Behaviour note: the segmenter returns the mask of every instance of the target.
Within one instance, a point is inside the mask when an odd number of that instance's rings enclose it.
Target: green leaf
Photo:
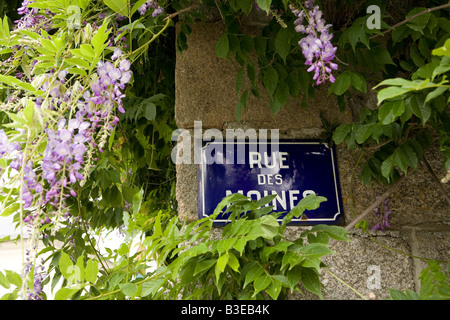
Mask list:
[[[323,256],[325,256],[333,253],[333,251],[329,249],[328,244],[320,243],[311,243],[309,244],[301,247],[298,251],[303,254],[307,256],[307,258],[313,259],[317,259]]]
[[[394,162],[393,157],[392,155],[382,162],[381,168],[381,172],[384,177],[389,180],[390,180],[390,176],[392,171]]]
[[[83,69],[89,69],[91,66],[91,64],[87,61],[81,58],[69,58],[65,60],[65,62]]]
[[[384,101],[388,99],[390,99],[401,96],[402,95],[409,91],[411,91],[412,90],[408,88],[398,87],[391,86],[386,88],[379,91],[377,95],[378,101],[378,105],[379,105]]]
[[[388,288],[389,292],[389,293],[392,300],[407,300],[406,297],[406,296],[402,291],[395,289]]]
[[[72,271],[70,267],[73,267],[73,263],[68,254],[63,251],[61,251],[61,255],[59,260],[58,265],[59,268],[61,273],[63,274],[64,278],[69,279],[72,275]]]
[[[12,76],[10,76],[0,75],[0,82],[4,83],[11,86],[15,86],[23,89],[27,91],[33,92],[37,92],[37,90],[30,84],[19,80]]]
[[[97,59],[103,54],[103,51],[107,44],[104,43],[108,40],[109,31],[107,31],[107,27],[109,22],[108,20],[104,20],[102,25],[97,31],[93,37],[92,36],[91,42],[94,49],[95,55]],[[96,61],[91,61],[95,64],[96,64]],[[93,67],[92,65],[91,68]]]
[[[256,2],[258,6],[261,10],[263,10],[267,13],[269,13],[270,7],[272,3],[272,0],[257,0]]]
[[[423,66],[425,64],[425,60],[424,59],[419,53],[416,47],[412,46],[410,48],[410,56],[416,66],[419,67]]]
[[[370,136],[372,132],[372,130],[373,124],[366,124],[362,125],[358,125],[356,128],[355,133],[355,138],[358,144],[361,144],[365,142]]]
[[[448,39],[447,39],[442,47],[432,50],[432,54],[434,55],[441,56],[449,56],[450,58],[450,38]]]
[[[301,280],[304,287],[309,291],[317,295],[321,298],[322,298],[321,287],[321,283],[319,277],[317,273],[314,269],[306,268],[302,268],[302,273]]]
[[[276,89],[278,84],[278,74],[274,68],[272,66],[268,66],[265,70],[263,74],[263,84],[267,91],[269,95],[269,97],[272,97],[275,92]]]
[[[10,282],[4,274],[0,271],[0,285],[5,288],[8,289],[10,288]]]
[[[127,244],[126,243],[122,243],[118,249],[118,251],[117,251],[120,256],[123,256],[128,254],[129,252],[129,248]]]
[[[417,31],[423,34],[423,30],[426,26],[427,25],[430,18],[431,13],[426,13],[422,15],[421,15],[406,23],[406,25],[410,28],[415,31]],[[410,11],[406,17],[407,18],[408,18],[421,12],[427,9],[425,8],[415,8]]]
[[[425,103],[424,99],[416,95],[409,98],[408,99],[409,105],[412,111],[417,117],[421,119],[424,124],[428,121],[431,116],[431,108],[429,104]]]
[[[307,234],[313,232],[323,232],[325,233],[332,238],[339,241],[349,241],[348,234],[347,236],[347,231],[343,228],[339,226],[325,225],[317,225],[313,227],[308,231],[301,235]]]
[[[278,85],[274,95],[274,99],[278,101],[281,104],[279,105],[283,105],[287,103],[289,99],[289,86],[287,82],[283,79],[284,80],[280,81]]]
[[[290,289],[292,292],[299,283],[301,279],[302,273],[302,267],[298,266],[296,266],[292,268],[286,273],[286,276],[289,286]]]
[[[336,144],[340,144],[351,131],[352,129],[352,125],[350,124],[344,124],[339,126],[338,126],[333,134],[333,140],[334,140]]]
[[[425,101],[425,103],[426,103],[440,96],[446,91],[448,90],[448,87],[442,86],[444,87],[439,87],[427,94]]]
[[[413,148],[406,144],[403,144],[397,148],[394,152],[393,154],[394,164],[398,166],[403,172],[407,173],[408,166],[410,166],[414,168],[417,168],[418,163],[418,159],[416,154]]]
[[[291,46],[291,45],[290,41],[293,35],[290,31],[290,29],[288,28],[281,28],[277,34],[275,40],[275,48],[277,52],[283,60],[284,61],[286,61],[286,58],[289,53]]]
[[[272,283],[266,288],[266,292],[273,300],[277,300],[278,297],[281,292],[282,284],[282,282],[276,278],[274,276],[272,279]]]
[[[137,214],[140,210],[143,197],[144,191],[143,189],[140,189],[139,192],[134,194],[132,203],[133,207],[133,214]]]
[[[261,291],[265,289],[271,284],[272,280],[270,276],[266,273],[265,272],[255,280],[253,284],[254,286],[255,291],[254,296]]]
[[[238,260],[235,255],[231,252],[228,252],[228,264],[234,271],[239,272],[240,265]]]
[[[383,124],[389,124],[393,122],[398,117],[402,115],[405,111],[405,105],[404,100],[398,100],[394,101],[390,101],[383,103],[378,111],[378,118],[382,123]]]
[[[92,259],[89,259],[85,270],[85,275],[86,281],[87,281],[91,283],[95,283],[97,279],[98,270],[99,270],[97,261]]]
[[[243,82],[244,68],[245,67],[241,67],[241,68],[238,73],[236,77],[236,92],[238,96],[242,87]]]
[[[352,83],[352,80],[349,74],[344,72],[337,77],[335,81],[330,87],[329,92],[333,92],[337,95],[339,96],[346,92],[349,88]]]
[[[236,106],[235,112],[237,121],[240,121],[241,119],[242,114],[242,110],[246,108],[248,100],[249,92],[248,90],[245,90],[242,94]]]
[[[229,40],[227,34],[223,34],[217,43],[215,49],[216,55],[220,58],[226,58],[228,54],[229,50]]]
[[[228,254],[222,254],[217,260],[216,265],[220,272],[222,272],[224,271],[226,266],[228,262],[229,257]]]
[[[242,274],[246,276],[245,277],[243,288],[245,288],[248,284],[253,282],[265,272],[263,268],[257,263],[253,261],[252,261],[247,264],[243,267]]]
[[[14,213],[20,209],[20,203],[14,202],[5,209],[4,209],[0,215],[0,216],[5,217],[10,215]]]
[[[260,224],[261,230],[262,232],[261,237],[265,238],[269,240],[273,239],[278,233],[279,224],[275,217],[271,215],[266,215],[258,219],[261,223]]]
[[[211,268],[216,262],[216,259],[209,259],[207,260],[203,260],[198,263],[195,268],[195,270],[193,276],[195,276],[204,271]]]
[[[105,5],[106,5],[116,13],[127,17],[129,16],[129,1],[125,0],[104,0]]]
[[[361,74],[356,72],[347,71],[351,78],[351,83],[354,88],[364,93],[368,92],[367,91],[367,84],[365,79]]]
[[[136,284],[132,283],[127,283],[123,284],[119,284],[119,286],[121,290],[126,296],[133,297],[135,294],[138,288]]]
[[[144,104],[144,116],[147,120],[152,121],[154,121],[156,118],[156,106],[155,104],[150,102],[151,103],[146,102],[148,103],[143,102]]]
[[[10,38],[10,34],[8,20],[8,19],[6,15],[3,20],[2,25],[0,27],[2,27],[2,37],[3,35],[5,39],[9,39]],[[0,17],[0,22],[2,21]]]
[[[56,293],[54,299],[57,300],[66,300],[71,298],[79,289],[74,288],[70,288],[62,287]]]
[[[22,286],[22,279],[20,275],[16,272],[11,270],[5,270],[5,274],[8,281],[12,284],[19,288]]]
[[[82,255],[78,257],[76,264],[74,267],[75,271],[76,269],[75,277],[75,281],[78,282],[84,282],[84,272],[85,274],[84,265],[84,256]]]

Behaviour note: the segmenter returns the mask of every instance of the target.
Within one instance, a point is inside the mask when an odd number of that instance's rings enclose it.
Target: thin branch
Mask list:
[[[360,215],[355,219],[348,225],[345,228],[347,231],[351,229],[355,226],[362,220],[370,213],[371,213],[389,197],[397,188],[407,175],[403,175],[386,191],[370,206]]]
[[[164,20],[169,20],[167,19],[173,20],[174,17],[178,16],[178,15],[192,10],[198,7],[200,5],[197,3],[182,9],[178,11],[168,15]]]
[[[449,204],[450,204],[450,197],[445,190],[443,186],[434,172],[430,165],[425,156],[423,157],[423,161],[425,165],[430,173],[433,179],[433,180],[438,186],[440,190],[446,199]]]
[[[398,23],[391,27],[387,30],[383,31],[381,34],[377,34],[370,37],[369,39],[371,39],[375,38],[379,36],[383,36],[388,33],[392,31],[398,27],[407,23],[413,20],[418,17],[427,13],[431,13],[431,12],[450,7],[450,3],[442,5],[431,8],[427,8],[423,11],[412,16]]]
[[[405,179],[406,175],[403,175],[386,191],[375,201],[356,218],[348,225],[344,229],[348,231],[351,229],[355,226],[369,214],[371,213],[378,207],[394,192],[404,179]],[[329,242],[331,246],[335,244],[338,241],[334,240],[333,240]]]
[[[332,272],[328,269],[330,268],[324,267],[326,268],[322,268],[327,272],[344,285],[350,289],[354,292],[364,300],[368,300],[368,298],[361,293],[359,292],[354,288],[347,283],[345,282]]]

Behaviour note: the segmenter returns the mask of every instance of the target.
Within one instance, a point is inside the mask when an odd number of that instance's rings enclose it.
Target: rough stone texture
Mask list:
[[[373,297],[377,299],[389,299],[388,289],[407,289],[414,290],[413,267],[414,269],[412,258],[384,249],[367,235],[360,231],[355,231],[350,234],[350,242],[341,242],[332,247],[335,254],[326,257],[322,260],[327,266],[328,270],[322,269],[321,280],[324,286],[323,291],[323,298],[327,300],[352,300]],[[371,236],[381,243],[405,252],[409,252],[409,245],[398,233],[390,232],[386,234],[375,233]],[[304,294],[295,293],[292,298],[297,299],[317,299],[319,298],[303,289]]]
[[[333,248],[337,253],[324,259],[330,270],[343,281],[366,297],[371,292],[379,299],[389,298],[388,288],[419,290],[418,276],[425,264],[412,256],[443,260],[450,260],[450,217],[448,204],[425,167],[420,163],[418,170],[411,172],[390,198],[392,211],[391,220],[392,227],[389,232],[373,231],[370,237],[359,229],[351,232],[351,243],[337,243]],[[319,115],[322,110],[328,120],[343,123],[357,119],[359,109],[363,107],[376,107],[373,93],[350,101],[351,111],[339,113],[336,101],[327,95],[327,88],[322,88],[314,100],[308,101],[308,110],[302,110],[299,101],[291,101],[274,117],[270,110],[265,95],[261,98],[250,97],[247,111],[243,113],[242,122],[238,123],[235,118],[235,104],[237,100],[235,89],[235,78],[239,68],[233,61],[216,58],[214,47],[224,30],[221,23],[192,24],[192,33],[188,39],[188,50],[177,56],[176,77],[176,120],[179,128],[188,129],[192,138],[194,121],[202,121],[202,129],[217,128],[225,134],[225,130],[240,128],[269,129],[276,128],[280,130],[280,138],[289,139],[319,138],[323,130]],[[384,193],[384,188],[374,185],[364,185],[359,179],[358,160],[361,154],[357,151],[350,151],[344,146],[337,146],[337,157],[346,225],[375,201],[377,194]],[[177,169],[177,196],[180,216],[191,221],[197,218],[197,166],[193,164],[178,164]],[[325,299],[361,299],[361,297],[325,271],[322,277],[325,286]],[[438,150],[430,150],[426,156],[439,179],[445,174]],[[369,266],[380,267],[380,288],[369,288],[368,284],[373,274]],[[297,237],[302,229],[298,227],[291,227],[288,232],[289,237]],[[318,299],[312,295],[294,295],[292,299]],[[376,223],[375,215],[369,215],[367,220],[370,227]],[[181,151],[187,140],[177,143]],[[220,237],[221,228],[214,231],[215,237]],[[445,192],[450,192],[450,185],[445,185]],[[191,139],[190,146],[195,145]]]
[[[218,58],[215,54],[215,45],[224,31],[224,26],[220,23],[215,23],[204,24],[198,23],[191,26],[193,30],[188,39],[188,49],[177,56],[176,77],[176,97],[175,114],[177,125],[183,129],[193,128],[194,121],[202,120],[204,128],[213,128],[222,129],[225,122],[235,122],[235,106],[238,100],[235,87],[236,77],[239,70],[239,65],[231,60]],[[256,129],[261,128],[277,128],[281,131],[298,128],[318,128],[322,126],[320,116],[321,110],[329,121],[335,120],[338,122],[351,121],[351,113],[333,112],[338,109],[336,99],[327,95],[327,88],[323,87],[314,100],[309,99],[307,111],[301,108],[301,98],[295,102],[292,98],[288,105],[282,108],[275,117],[270,110],[267,97],[262,87],[260,90],[262,98],[257,98],[251,95],[249,97],[247,110],[243,111],[242,122]]]

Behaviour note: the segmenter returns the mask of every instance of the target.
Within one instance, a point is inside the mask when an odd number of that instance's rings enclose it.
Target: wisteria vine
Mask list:
[[[80,218],[70,213],[70,203],[76,202],[79,192],[87,181],[97,158],[104,150],[109,138],[119,123],[119,115],[126,112],[123,101],[126,97],[126,89],[133,81],[131,54],[140,50],[132,50],[130,40],[124,35],[127,31],[118,25],[129,18],[103,7],[94,6],[97,20],[82,21],[79,31],[68,28],[70,40],[67,48],[56,48],[65,52],[50,62],[44,58],[50,44],[61,27],[60,12],[56,13],[50,8],[42,9],[41,1],[23,1],[18,10],[20,17],[14,24],[13,34],[25,38],[10,46],[9,56],[3,63],[1,71],[6,75],[13,74],[20,82],[19,88],[12,86],[5,103],[0,106],[1,111],[22,117],[30,105],[33,114],[27,126],[0,129],[0,173],[2,180],[12,184],[18,190],[16,195],[9,189],[2,204],[14,202],[20,203],[21,222],[31,235],[32,249],[27,251],[22,278],[33,278],[31,288],[25,280],[21,298],[38,300],[43,298],[43,281],[46,274],[43,261],[37,262],[37,244],[43,230],[51,230],[54,234],[61,225],[81,227]],[[317,84],[335,80],[331,72],[337,69],[337,64],[333,63],[336,50],[331,44],[330,25],[326,25],[318,6],[314,6],[314,1],[306,1],[304,11],[289,7],[297,18],[295,30],[306,35],[299,43],[309,72],[314,72],[314,79]],[[73,48],[95,56],[92,38],[100,28],[98,24],[102,19],[105,24],[110,23],[115,33],[109,29],[95,64],[85,66],[81,58],[71,53]],[[156,19],[166,11],[156,0],[143,2],[137,9],[135,17]],[[75,61],[80,68],[65,68],[64,59]],[[156,36],[161,34],[152,30],[150,34]],[[132,205],[126,201],[126,210]],[[169,25],[167,20],[162,30]],[[306,18],[307,26],[302,25]],[[33,130],[40,130],[33,135]]]
[[[333,36],[330,32],[331,24],[327,24],[323,18],[323,14],[318,5],[314,6],[314,0],[307,0],[304,4],[304,9],[300,10],[290,4],[290,8],[296,19],[294,23],[296,32],[306,35],[298,43],[306,60],[305,65],[309,66],[307,72],[314,72],[313,78],[318,86],[328,80],[333,83],[335,80],[331,70],[338,70],[338,65],[333,62],[337,49],[331,42]],[[307,25],[303,24],[306,20]]]
[[[73,224],[78,217],[73,217],[69,212],[66,199],[77,196],[76,188],[83,185],[89,175],[95,154],[102,153],[107,140],[119,121],[116,111],[124,113],[123,103],[125,86],[132,80],[131,64],[117,43],[108,42],[113,45],[114,50],[109,60],[99,60],[94,73],[80,81],[67,69],[51,69],[48,73],[30,76],[39,57],[32,62],[28,77],[17,71],[22,81],[32,84],[40,83],[40,89],[47,95],[37,95],[33,97],[23,92],[17,91],[8,98],[8,105],[3,105],[2,110],[10,110],[21,111],[23,100],[33,104],[41,116],[43,132],[40,133],[35,141],[28,141],[25,145],[12,140],[2,128],[0,131],[0,158],[10,163],[8,172],[10,180],[22,177],[19,189],[19,199],[24,209],[23,220],[32,236],[33,247],[36,251],[40,231],[47,225],[59,226],[64,218],[66,223]],[[54,13],[47,9],[43,15],[39,9],[28,6],[35,1],[23,1],[18,13],[23,16],[15,22],[15,29],[38,33],[42,30],[53,29],[52,20]],[[25,299],[41,299],[43,272],[42,267],[34,265],[33,270],[34,288],[23,294]],[[31,270],[33,252],[27,251],[27,265],[22,276],[28,276]],[[154,10],[153,15],[162,13],[162,9],[151,0],[143,5]],[[16,65],[12,56],[3,63],[4,67],[10,65],[12,71]],[[14,52],[28,48],[15,45]],[[40,145],[46,146],[43,151],[37,152]],[[45,119],[41,114],[51,114]],[[5,174],[5,170],[0,169],[0,174]]]

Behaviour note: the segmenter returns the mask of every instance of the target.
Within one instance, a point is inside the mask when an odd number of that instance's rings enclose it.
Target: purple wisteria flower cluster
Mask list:
[[[37,176],[33,168],[32,162],[30,160],[25,163],[23,181],[21,192],[22,201],[24,202],[24,208],[28,208],[32,205],[33,199],[32,191],[42,192],[42,188],[41,184],[37,181]],[[11,169],[19,170],[22,165],[23,157],[22,151],[19,143],[15,142],[10,142],[7,135],[4,130],[0,130],[0,158],[8,157],[12,159],[10,165]],[[1,167],[0,170],[1,173]]]
[[[159,5],[156,0],[148,0],[142,5],[138,8],[138,11],[140,15],[145,15],[148,10],[153,9],[154,9],[151,16],[155,18],[163,13],[164,13],[164,8],[160,6]]]
[[[43,299],[42,295],[43,291],[43,281],[46,275],[45,270],[44,261],[41,257],[40,264],[34,262],[35,258],[31,254],[31,250],[26,250],[26,263],[24,269],[26,278],[30,272],[33,272],[33,289],[32,291],[28,288],[30,291],[27,292],[27,300],[41,300]],[[33,248],[34,252],[36,249],[36,245]]]
[[[78,181],[85,179],[80,172],[84,163],[84,155],[87,150],[86,142],[90,141],[90,136],[88,130],[92,125],[80,117],[78,112],[77,117],[70,120],[67,126],[66,119],[62,118],[58,123],[57,130],[47,129],[47,134],[48,140],[42,164],[43,177],[47,182],[49,186],[42,204],[49,203],[56,207],[60,205],[61,197],[67,189],[71,196],[76,196],[75,192],[70,186],[74,184]]]
[[[332,45],[331,40],[333,36],[329,31],[331,24],[325,24],[325,21],[322,17],[323,13],[320,11],[319,6],[314,6],[314,0],[307,0],[305,3],[305,10],[299,10],[290,4],[290,9],[297,18],[294,23],[296,31],[306,35],[298,43],[306,60],[304,64],[310,66],[307,71],[314,72],[314,79],[319,86],[327,80],[334,82],[335,78],[332,74],[332,70],[337,70],[338,65],[331,61],[334,59],[337,48]],[[307,26],[303,25],[306,18]]]
[[[130,70],[131,62],[126,59],[122,59],[116,68],[111,61],[101,62],[97,65],[97,73],[99,77],[97,81],[92,84],[92,88],[94,96],[90,99],[95,105],[106,104],[112,107],[114,102],[117,103],[119,112],[124,113],[125,111],[123,108],[122,99],[126,96],[121,92],[125,87],[125,86],[131,79],[132,74]],[[112,56],[112,60],[117,60],[121,57],[122,53],[121,49],[116,48]]]
[[[10,142],[8,137],[4,130],[0,128],[0,158],[4,156],[5,154],[7,155],[13,153],[14,151],[18,151],[22,148],[20,148],[20,144],[17,142]]]
[[[386,228],[390,228],[391,226],[389,221],[389,217],[392,212],[391,208],[390,207],[390,203],[389,199],[386,199],[383,203],[383,212],[380,211],[380,207],[375,209],[375,214],[379,220],[379,222],[375,224],[372,228],[372,230],[379,230],[386,231],[385,227]]]
[[[19,15],[23,15],[20,19],[15,21],[16,27],[18,29],[28,29],[32,28],[48,30],[51,26],[51,22],[49,18],[39,13],[39,9],[35,8],[30,8],[28,5],[36,1],[28,1],[26,0],[21,3],[22,7],[19,7],[17,11]],[[49,16],[51,16],[54,14],[49,10],[45,13]]]
[[[40,88],[49,92],[49,101],[46,105],[47,109],[56,110],[64,103],[70,103],[76,105],[74,114],[70,119],[60,118],[55,129],[51,127],[46,128],[47,142],[41,165],[42,173],[38,176],[31,160],[27,160],[23,169],[23,184],[20,192],[26,210],[34,204],[38,207],[43,207],[49,205],[59,209],[60,213],[68,214],[64,199],[68,197],[77,195],[73,187],[76,183],[84,180],[88,167],[86,163],[87,154],[89,150],[97,149],[101,152],[104,143],[94,136],[98,134],[102,138],[112,131],[119,121],[118,117],[114,115],[115,105],[120,112],[124,112],[122,100],[125,96],[122,91],[131,79],[130,62],[122,57],[121,49],[116,49],[111,57],[117,66],[110,61],[97,63],[97,79],[91,84],[90,89],[84,89],[81,85],[76,89],[65,89],[67,70],[63,70],[56,74],[48,75],[47,80]],[[19,142],[10,142],[6,133],[0,129],[0,158],[8,156],[12,159],[10,165],[12,169],[19,171],[23,164],[23,157]],[[57,212],[52,212],[42,215],[42,211],[37,210],[25,217],[24,222],[31,226],[37,223],[43,224],[50,223]],[[39,97],[36,101],[36,108],[43,108],[43,99]]]

